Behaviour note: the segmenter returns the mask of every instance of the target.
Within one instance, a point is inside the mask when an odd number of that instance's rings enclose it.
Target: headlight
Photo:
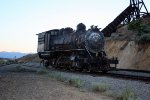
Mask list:
[[[93,53],[96,53],[101,51],[104,47],[104,38],[103,34],[99,31],[99,32],[88,31],[85,36],[85,45],[88,50]]]

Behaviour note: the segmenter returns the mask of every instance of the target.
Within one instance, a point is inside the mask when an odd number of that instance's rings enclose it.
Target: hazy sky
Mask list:
[[[129,5],[129,0],[0,0],[0,51],[16,51],[28,53],[29,52],[37,52],[37,38],[36,34],[45,31],[52,29],[54,29],[66,27],[71,27],[75,29],[77,24],[81,22],[83,22],[87,27],[88,28],[92,25],[97,25],[101,28],[103,28],[108,24],[120,13]],[[150,12],[150,1],[148,0],[144,0],[145,4]]]

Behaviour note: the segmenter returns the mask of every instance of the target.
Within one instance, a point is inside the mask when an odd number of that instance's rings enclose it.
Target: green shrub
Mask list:
[[[51,79],[52,78],[56,79],[57,76],[58,78],[58,73],[53,72],[49,72],[48,75]]]
[[[56,74],[57,73],[51,72],[49,72],[48,75],[50,78],[55,78]]]
[[[44,75],[42,74],[47,74],[48,72],[49,71],[45,69],[41,69],[37,71],[37,74]]]
[[[143,43],[150,42],[150,33],[146,33],[148,34],[143,34],[139,36],[136,37],[136,42],[141,43]]]
[[[81,87],[83,83],[84,82],[80,79],[79,78],[75,78],[75,77],[70,79],[65,77],[60,73],[55,72],[52,72],[48,73],[48,75],[49,77],[57,80],[63,82],[65,82],[70,83],[68,84],[76,87]]]
[[[138,20],[133,21],[128,24],[128,29],[130,30],[137,31],[136,37],[135,40],[137,43],[143,43],[150,42],[150,25],[149,25],[145,23],[144,22],[142,19],[138,19]]]
[[[17,64],[16,69],[20,70],[18,69],[21,69],[21,65],[18,65]]]
[[[126,88],[127,89],[123,90],[120,96],[120,99],[123,100],[136,100],[136,96],[134,92],[130,89]]]
[[[17,71],[25,71],[26,69],[21,66],[22,65],[17,65],[16,67]]]
[[[61,75],[63,74],[58,74],[57,76],[56,74],[56,78],[58,81],[65,82],[67,79],[66,78]]]
[[[131,30],[140,31],[141,30],[142,20],[140,19],[133,21],[128,24],[128,29]]]
[[[59,81],[64,82],[67,80],[66,77],[65,77],[60,73],[51,72],[47,74],[49,75],[48,76]]]
[[[140,29],[139,33],[150,33],[150,26],[147,24],[143,23],[141,26],[141,31]]]
[[[3,64],[5,64],[5,61],[1,60],[0,61],[0,65]]]
[[[110,90],[110,86],[104,83],[93,83],[92,86],[92,90],[98,92],[104,92],[108,90],[109,88]]]
[[[83,81],[81,79],[77,78],[72,78],[69,80],[69,84],[74,86],[77,87],[81,87],[83,83]]]
[[[110,91],[106,91],[105,94],[109,97],[117,98],[118,97],[118,94],[116,92]],[[118,100],[119,99],[117,99],[117,100]]]

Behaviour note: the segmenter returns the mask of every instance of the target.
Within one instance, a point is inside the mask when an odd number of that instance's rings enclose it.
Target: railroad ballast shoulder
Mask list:
[[[100,71],[107,72],[107,71],[115,69],[117,64],[118,64],[118,59],[113,57],[114,58],[108,59],[106,54],[104,50],[104,36],[103,34],[97,26],[91,26],[91,28],[87,30],[86,31],[86,26],[82,23],[81,23],[77,25],[77,29],[75,30],[69,27],[60,29],[48,30],[50,31],[43,32],[38,34],[38,46],[37,51],[39,56],[42,60],[44,62],[44,66],[47,67],[50,65],[56,68],[63,68],[73,70],[81,70],[96,71]],[[110,65],[114,63],[115,67],[111,67]]]

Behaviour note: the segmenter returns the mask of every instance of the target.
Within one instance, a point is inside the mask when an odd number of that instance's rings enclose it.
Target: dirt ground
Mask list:
[[[12,72],[8,72],[10,73],[0,75],[0,100],[112,100],[112,98],[107,97],[100,94],[101,93],[96,93],[84,91],[80,91],[80,89],[72,87],[63,83],[59,82],[49,78],[48,76],[44,75],[39,75],[34,73],[24,72],[20,72],[16,73]]]

